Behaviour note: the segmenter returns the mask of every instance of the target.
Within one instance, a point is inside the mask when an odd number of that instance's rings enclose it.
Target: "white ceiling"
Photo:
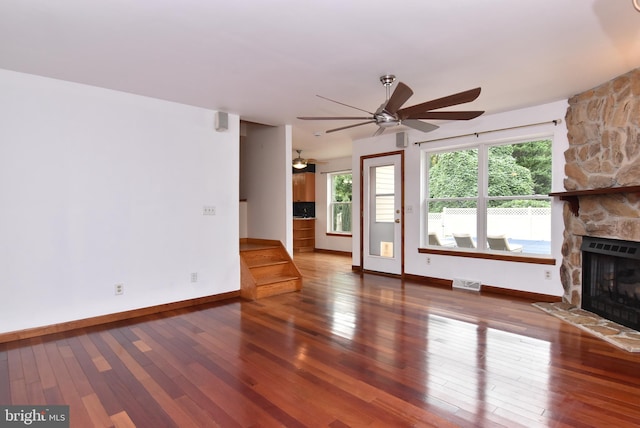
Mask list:
[[[351,140],[371,136],[377,128],[372,124],[316,137],[314,132],[358,122],[304,122],[295,116],[360,115],[358,111],[318,98],[316,93],[372,112],[385,100],[385,91],[378,78],[383,74],[394,74],[415,92],[405,107],[481,85],[482,92],[478,100],[457,109],[480,109],[492,113],[564,99],[640,66],[640,13],[635,10],[631,0],[396,0],[390,1],[368,0],[224,0],[1,0],[0,5],[0,68],[78,82],[238,114],[244,120],[273,125],[293,124],[294,148],[304,149],[303,156],[326,159],[350,155]]]

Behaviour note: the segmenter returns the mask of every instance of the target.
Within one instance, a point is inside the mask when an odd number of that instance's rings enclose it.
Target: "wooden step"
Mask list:
[[[302,286],[302,276],[284,247],[279,241],[259,240],[249,240],[242,241],[240,246],[241,266],[241,296],[246,299],[253,300],[274,295],[300,290]]]
[[[275,240],[255,239],[249,238],[245,238],[240,240],[240,252],[247,251],[256,250],[260,250],[268,248],[279,248],[281,245],[280,241]]]
[[[249,267],[253,269],[257,269],[263,267],[275,266],[282,265],[286,265],[290,262],[287,260],[259,260],[254,263],[248,263]]]
[[[280,282],[284,282],[293,281],[301,278],[299,276],[283,274],[275,274],[273,275],[266,275],[258,277],[256,281],[256,286],[259,287],[276,283]]]
[[[258,286],[256,289],[256,299],[277,295],[290,292],[299,291],[301,288],[301,278],[291,278],[291,279]]]
[[[254,277],[258,283],[263,283],[262,278],[281,277],[299,277],[299,275],[289,262],[284,263],[280,263],[263,265],[252,267],[250,267],[251,272]]]
[[[278,249],[268,249],[264,250],[255,250],[242,252],[243,258],[247,264],[251,267],[255,267],[289,262],[288,258],[284,257],[279,251]]]

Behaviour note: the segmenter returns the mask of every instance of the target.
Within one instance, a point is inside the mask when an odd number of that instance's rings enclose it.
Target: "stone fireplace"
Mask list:
[[[563,258],[560,274],[564,290],[563,301],[582,308],[583,255],[582,251],[583,237],[591,237],[640,242],[640,69],[635,69],[595,88],[570,98],[566,118],[568,133],[569,148],[565,153],[565,177],[564,185],[567,192],[560,198],[571,202],[564,204],[564,231],[562,251]]]

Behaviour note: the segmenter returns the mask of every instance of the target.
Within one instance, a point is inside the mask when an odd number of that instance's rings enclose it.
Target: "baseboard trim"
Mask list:
[[[531,300],[535,302],[546,302],[551,303],[563,301],[561,296],[555,296],[537,293],[496,287],[486,285],[482,285],[480,294],[498,294],[524,299]]]
[[[352,252],[344,251],[333,250],[327,249],[323,249],[315,248],[313,252],[327,254],[331,254],[351,257],[352,256]]]
[[[395,274],[377,271],[364,269],[361,272],[364,274],[368,274],[382,276],[401,279],[403,278],[403,276],[399,274]]]
[[[106,324],[113,322],[131,319],[143,316],[192,307],[201,305],[235,298],[240,296],[240,290],[209,296],[164,304],[132,310],[61,323],[4,333],[0,333],[0,343],[4,343],[8,342],[53,334],[83,328]]]
[[[435,286],[443,288],[452,288],[452,280],[448,280],[439,278],[422,276],[411,274],[407,274],[405,273],[403,277],[404,280],[411,280],[409,281],[424,283],[431,286]]]
[[[487,294],[500,295],[519,298],[539,302],[548,302],[550,303],[562,301],[562,297],[530,292],[485,285],[482,284],[480,294]],[[429,277],[411,274],[405,274],[403,279],[423,283],[430,286],[434,286],[446,288],[452,288],[452,280],[448,280],[439,278]]]

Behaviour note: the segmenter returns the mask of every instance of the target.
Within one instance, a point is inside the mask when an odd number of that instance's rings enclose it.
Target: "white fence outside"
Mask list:
[[[551,208],[535,207],[529,208],[489,208],[487,215],[487,235],[499,235],[504,234],[511,239],[551,241]],[[476,236],[476,208],[444,208],[442,213],[428,213],[428,231],[437,233],[442,238],[449,238],[454,233],[467,233],[472,236]]]

